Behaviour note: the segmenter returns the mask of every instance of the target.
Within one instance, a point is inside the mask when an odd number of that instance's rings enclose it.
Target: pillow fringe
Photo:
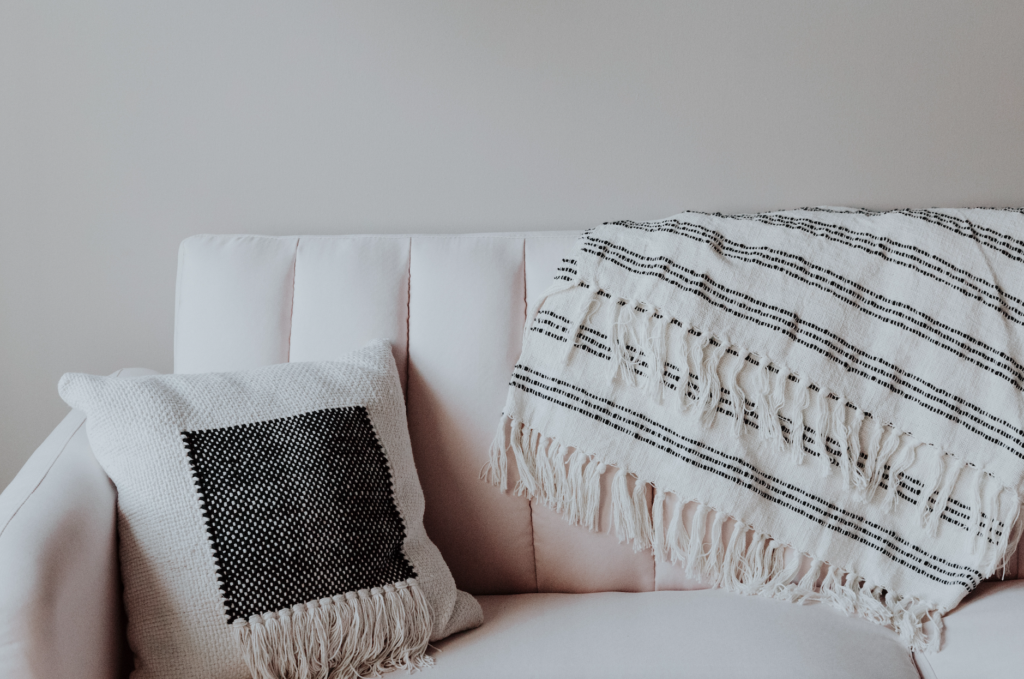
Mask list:
[[[246,664],[254,679],[354,679],[365,676],[376,676],[396,669],[417,670],[433,664],[433,660],[426,652],[433,625],[429,604],[415,578],[396,583],[299,604],[288,609],[235,620],[232,625]]]

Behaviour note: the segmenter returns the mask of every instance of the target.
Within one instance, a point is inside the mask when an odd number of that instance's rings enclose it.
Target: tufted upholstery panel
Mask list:
[[[546,507],[498,491],[478,478],[503,405],[509,374],[519,354],[527,305],[541,296],[579,232],[538,232],[523,234],[416,236],[339,236],[317,237],[197,236],[185,240],[180,248],[175,331],[175,372],[229,371],[280,362],[327,359],[351,351],[380,336],[390,339],[406,393],[411,438],[427,502],[425,525],[446,559],[460,587],[474,594],[674,590],[706,587],[684,577],[680,569],[618,543],[610,531],[610,507],[602,507],[602,531],[594,534],[571,526]]]
[[[461,587],[476,594],[622,590],[653,591],[655,567],[650,553],[635,554],[609,534],[608,508],[600,535],[572,528],[544,506],[532,506],[528,499],[500,493],[478,479],[504,402],[509,374],[520,352],[527,303],[544,291],[577,233],[557,233],[450,236],[352,236],[285,238],[246,236],[195,236],[183,242],[180,250],[175,333],[175,371],[180,373],[230,370],[282,362],[326,359],[346,353],[379,336],[390,339],[406,391],[410,431],[427,503],[425,523]]]

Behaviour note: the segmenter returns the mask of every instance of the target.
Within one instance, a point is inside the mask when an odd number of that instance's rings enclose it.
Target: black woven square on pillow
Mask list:
[[[290,417],[224,428],[182,432],[218,568],[228,622],[314,600],[416,577],[415,571],[401,549],[407,532],[394,500],[392,478],[387,459],[365,406],[323,409]]]

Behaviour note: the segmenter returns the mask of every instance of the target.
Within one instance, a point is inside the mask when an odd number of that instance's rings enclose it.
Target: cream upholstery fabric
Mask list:
[[[120,674],[125,639],[115,533],[114,488],[91,452],[82,411],[72,411],[54,430],[0,496],[0,678],[35,679],[71,676],[82,679],[109,679]],[[113,374],[119,377],[137,377],[154,371],[128,368]]]
[[[937,654],[915,653],[921,675],[925,679],[1019,679],[1024,673],[1024,580],[984,583],[946,617],[943,650]]]
[[[430,673],[430,679],[520,679],[526,677],[606,679],[678,679],[775,679],[910,679],[918,676],[911,654],[893,632],[859,619],[844,617],[821,605],[798,607],[758,597],[737,597],[715,589],[697,592],[554,594],[480,597],[486,621],[482,627],[438,643],[437,665]]]

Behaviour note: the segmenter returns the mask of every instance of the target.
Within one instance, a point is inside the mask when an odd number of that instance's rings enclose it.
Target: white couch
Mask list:
[[[487,618],[483,627],[437,644],[437,666],[423,673],[424,678],[481,677],[1024,677],[1024,580],[985,584],[948,617],[942,652],[930,655],[910,654],[891,631],[820,605],[801,606],[707,590],[649,552],[637,554],[611,537],[605,510],[600,534],[572,527],[545,507],[502,493],[477,479],[503,405],[508,377],[519,353],[526,306],[548,285],[575,232],[494,235],[303,237],[196,236],[183,242],[179,254],[174,363],[176,372],[224,371],[274,363],[332,358],[379,337],[390,338],[402,374],[417,465],[427,500],[426,528],[444,555],[460,587],[479,596]],[[91,455],[81,413],[71,412],[44,442],[0,497],[0,678],[68,677],[95,679],[125,676],[131,665],[124,638],[116,546],[115,490]]]

